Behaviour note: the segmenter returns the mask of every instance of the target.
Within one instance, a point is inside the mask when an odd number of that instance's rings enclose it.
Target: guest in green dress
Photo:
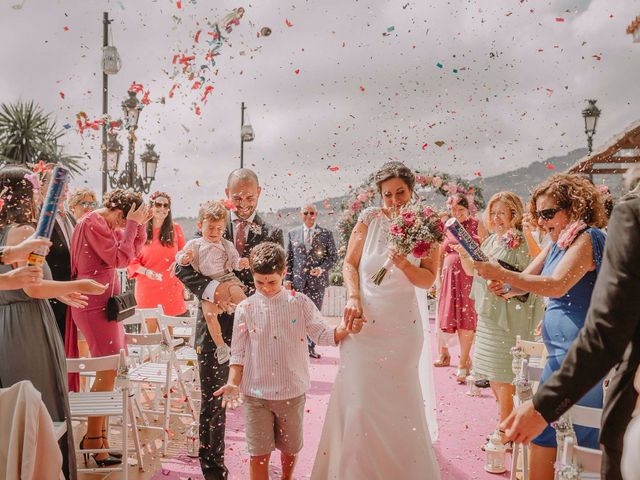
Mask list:
[[[494,395],[498,403],[498,423],[506,419],[513,408],[513,396],[515,392],[514,377],[511,366],[512,361],[511,348],[515,346],[518,334],[523,340],[533,340],[535,327],[542,318],[544,311],[544,306],[541,298],[531,294],[525,299],[521,297],[505,300],[495,295],[488,289],[487,281],[475,274],[470,296],[474,303],[478,318],[474,359],[474,372],[476,376],[488,379]],[[524,270],[531,261],[528,248],[522,231],[523,206],[519,197],[511,192],[500,192],[491,197],[486,210],[486,224],[491,234],[481,245],[483,252],[491,258],[505,262],[520,271]],[[475,272],[469,258],[463,250],[462,258],[463,268],[470,274]]]

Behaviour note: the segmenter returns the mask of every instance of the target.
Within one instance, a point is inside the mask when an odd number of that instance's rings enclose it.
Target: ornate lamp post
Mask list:
[[[246,109],[244,102],[242,102],[241,107],[241,140],[240,163],[240,168],[243,168],[243,150],[244,150],[243,146],[244,142],[249,142],[254,140],[255,136],[253,128],[250,124],[244,124],[244,112]]]
[[[592,152],[592,148],[593,136],[595,135],[597,123],[599,117],[602,111],[595,105],[597,100],[593,99],[589,99],[587,108],[582,111],[582,115],[584,119],[585,125],[585,133],[587,137],[589,156]]]
[[[140,157],[142,165],[142,176],[138,174],[138,167],[135,161],[135,143],[137,139],[135,133],[138,126],[139,116],[142,106],[137,97],[137,93],[133,91],[128,91],[129,97],[122,102],[124,125],[127,130],[128,148],[128,157],[124,169],[119,173],[119,161],[123,148],[117,140],[117,133],[109,133],[109,141],[105,148],[110,184],[112,188],[130,189],[148,194],[151,185],[155,178],[157,167],[160,157],[154,150],[154,144],[146,144],[147,150]]]

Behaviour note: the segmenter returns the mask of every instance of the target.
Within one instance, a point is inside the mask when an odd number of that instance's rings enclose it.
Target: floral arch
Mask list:
[[[343,202],[340,217],[337,224],[338,242],[338,252],[339,260],[332,271],[330,280],[332,285],[342,285],[342,266],[348,242],[359,215],[361,211],[368,207],[380,204],[381,200],[374,181],[374,176],[370,175],[364,183],[357,187],[351,189],[348,194],[348,199]],[[482,209],[485,204],[480,188],[472,185],[467,180],[441,172],[432,172],[414,171],[416,178],[415,192],[419,197],[433,200],[433,196],[442,196],[443,199],[455,193],[461,193],[467,197],[471,210]],[[441,210],[447,208],[443,206]]]

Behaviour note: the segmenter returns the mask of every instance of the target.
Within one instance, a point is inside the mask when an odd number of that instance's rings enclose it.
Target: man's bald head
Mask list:
[[[229,174],[227,182],[227,189],[231,188],[232,184],[239,183],[255,183],[256,186],[259,186],[259,180],[257,174],[253,170],[246,168],[241,168],[233,171]]]

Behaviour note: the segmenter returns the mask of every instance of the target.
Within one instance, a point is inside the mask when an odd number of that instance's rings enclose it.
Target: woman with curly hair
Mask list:
[[[71,244],[71,254],[72,276],[78,279],[92,279],[110,285],[103,294],[91,297],[85,309],[72,308],[72,326],[68,321],[66,342],[67,356],[71,358],[77,357],[76,326],[80,329],[87,341],[92,358],[117,354],[125,347],[125,333],[121,323],[107,320],[106,307],[109,297],[120,294],[120,288],[115,269],[126,267],[134,257],[138,255],[146,239],[145,225],[152,215],[148,207],[144,205],[140,194],[118,189],[105,194],[103,207],[85,214],[75,228]],[[108,448],[104,434],[104,417],[89,417],[87,432],[79,447],[89,449]],[[92,391],[112,391],[114,387],[116,370],[97,372]],[[110,466],[122,461],[105,453],[91,455],[99,467]],[[77,388],[77,378],[73,377],[70,381],[71,389]]]
[[[528,292],[550,298],[543,320],[542,335],[548,354],[547,362],[542,377],[542,383],[561,365],[570,346],[583,327],[597,275],[601,265],[606,234],[601,230],[606,224],[606,216],[601,196],[596,187],[587,180],[575,175],[559,174],[551,177],[535,188],[529,206],[530,215],[536,219],[537,226],[548,234],[551,241],[522,273],[506,270],[495,262],[474,262],[474,267],[483,278],[490,280],[489,287],[496,295],[508,298]],[[554,427],[548,426],[543,433],[534,439],[530,459],[530,480],[549,480],[553,478],[557,447]],[[574,426],[579,445],[598,449],[598,429]],[[602,381],[579,400],[578,405],[601,408],[603,400]]]
[[[154,308],[161,304],[165,314],[173,316],[184,315],[187,311],[183,293],[184,289],[182,284],[173,273],[173,267],[175,256],[185,245],[185,239],[181,226],[172,221],[170,196],[164,192],[156,191],[150,197],[150,209],[153,216],[146,226],[147,240],[139,253],[128,266],[129,278],[136,278],[135,291],[135,296],[139,308]],[[155,332],[157,328],[157,319],[148,319],[147,324],[150,332]]]

